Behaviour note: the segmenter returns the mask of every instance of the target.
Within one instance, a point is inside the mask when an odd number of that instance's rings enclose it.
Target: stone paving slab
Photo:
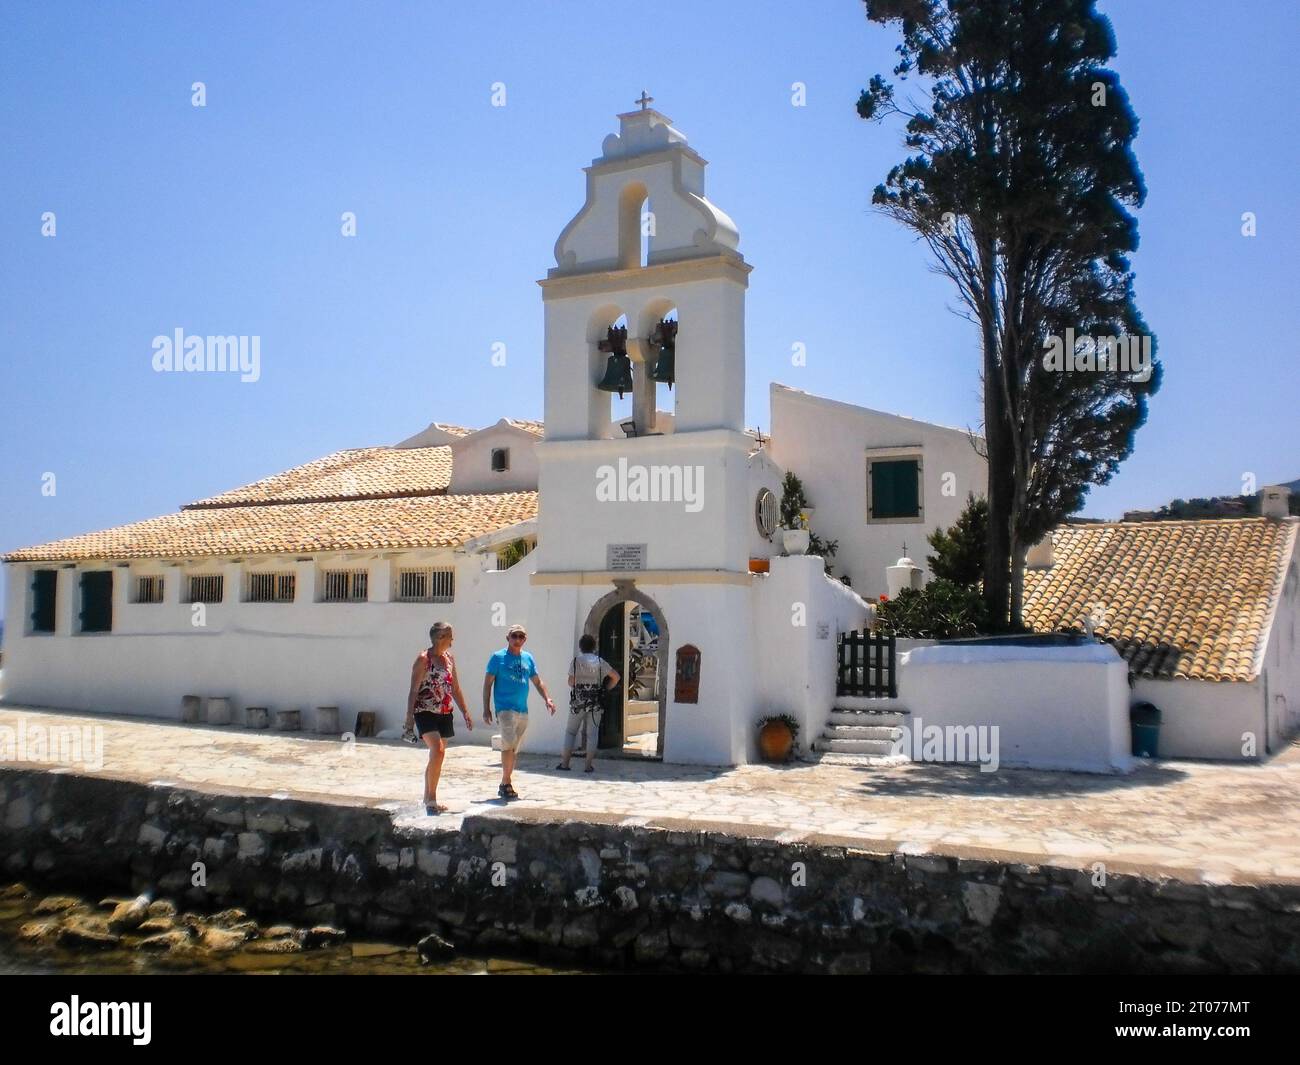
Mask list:
[[[1120,776],[1005,769],[986,774],[973,767],[915,764],[863,767],[835,764],[757,765],[726,769],[611,759],[597,762],[596,774],[554,771],[555,756],[523,754],[515,775],[518,803],[496,799],[500,755],[483,746],[451,746],[438,796],[451,810],[437,818],[425,817],[420,801],[426,752],[396,741],[341,742],[337,740],[3,705],[0,726],[15,730],[54,726],[103,728],[103,766],[51,765],[51,770],[181,786],[221,794],[259,794],[382,808],[402,827],[455,830],[467,815],[554,820],[620,820],[678,831],[708,831],[854,848],[868,853],[926,854],[1084,868],[1103,861],[1110,872],[1140,872],[1219,883],[1300,882],[1300,746],[1261,765],[1162,761]]]

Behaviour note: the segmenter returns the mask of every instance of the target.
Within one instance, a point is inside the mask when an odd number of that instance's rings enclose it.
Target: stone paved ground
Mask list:
[[[500,756],[484,747],[452,745],[438,796],[452,811],[437,820],[441,829],[471,813],[530,818],[555,813],[602,821],[627,819],[797,840],[831,840],[871,850],[990,858],[1081,867],[1103,860],[1112,872],[1148,872],[1218,882],[1300,879],[1300,746],[1260,766],[1171,761],[1147,766],[1126,777],[1006,769],[986,774],[972,768],[916,764],[885,768],[838,765],[749,766],[728,770],[617,760],[598,761],[595,775],[554,771],[554,756],[523,755],[514,780],[522,800],[508,805],[495,799]],[[102,715],[80,715],[7,706],[0,709],[0,726],[67,725],[104,727],[102,775],[142,781],[166,781],[197,789],[237,790],[385,807],[403,824],[430,824],[419,802],[425,753],[398,742],[364,741],[360,744]],[[93,772],[80,764],[70,771]]]

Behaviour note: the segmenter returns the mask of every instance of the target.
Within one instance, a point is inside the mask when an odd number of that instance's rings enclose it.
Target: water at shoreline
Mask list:
[[[372,940],[348,941],[289,953],[259,953],[242,949],[218,952],[194,950],[170,953],[150,953],[131,946],[117,946],[107,949],[65,946],[50,941],[35,943],[19,939],[19,929],[29,922],[44,919],[34,911],[46,893],[32,887],[28,897],[0,899],[0,975],[110,975],[155,974],[179,975],[259,973],[263,974],[374,975],[555,975],[575,973],[580,970],[548,968],[532,962],[498,958],[460,957],[423,965],[416,946]],[[87,907],[107,913],[87,899]]]

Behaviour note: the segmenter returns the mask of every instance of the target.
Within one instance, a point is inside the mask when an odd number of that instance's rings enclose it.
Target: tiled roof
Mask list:
[[[7,562],[106,560],[145,558],[185,558],[280,553],[444,547],[453,546],[536,516],[537,492],[473,494],[185,509],[181,512],[12,552],[4,557]]]
[[[542,421],[507,418],[508,423],[529,433],[540,438],[544,435],[544,424]]]
[[[1055,530],[1054,563],[1050,568],[1026,570],[1023,614],[1026,624],[1038,631],[1081,629],[1085,616],[1105,617],[1095,632],[1115,645],[1137,675],[1167,679],[1254,680],[1296,540],[1297,522],[1259,518],[1093,524],[1061,527]]]
[[[335,500],[429,495],[444,492],[449,485],[452,467],[452,452],[449,446],[414,448],[375,447],[340,451],[250,484],[190,504],[184,509],[282,502],[321,502]]]

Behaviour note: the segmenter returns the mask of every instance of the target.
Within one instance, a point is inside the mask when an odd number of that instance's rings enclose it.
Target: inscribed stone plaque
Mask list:
[[[613,571],[624,570],[645,570],[645,563],[646,543],[638,544],[607,544],[607,570]]]

